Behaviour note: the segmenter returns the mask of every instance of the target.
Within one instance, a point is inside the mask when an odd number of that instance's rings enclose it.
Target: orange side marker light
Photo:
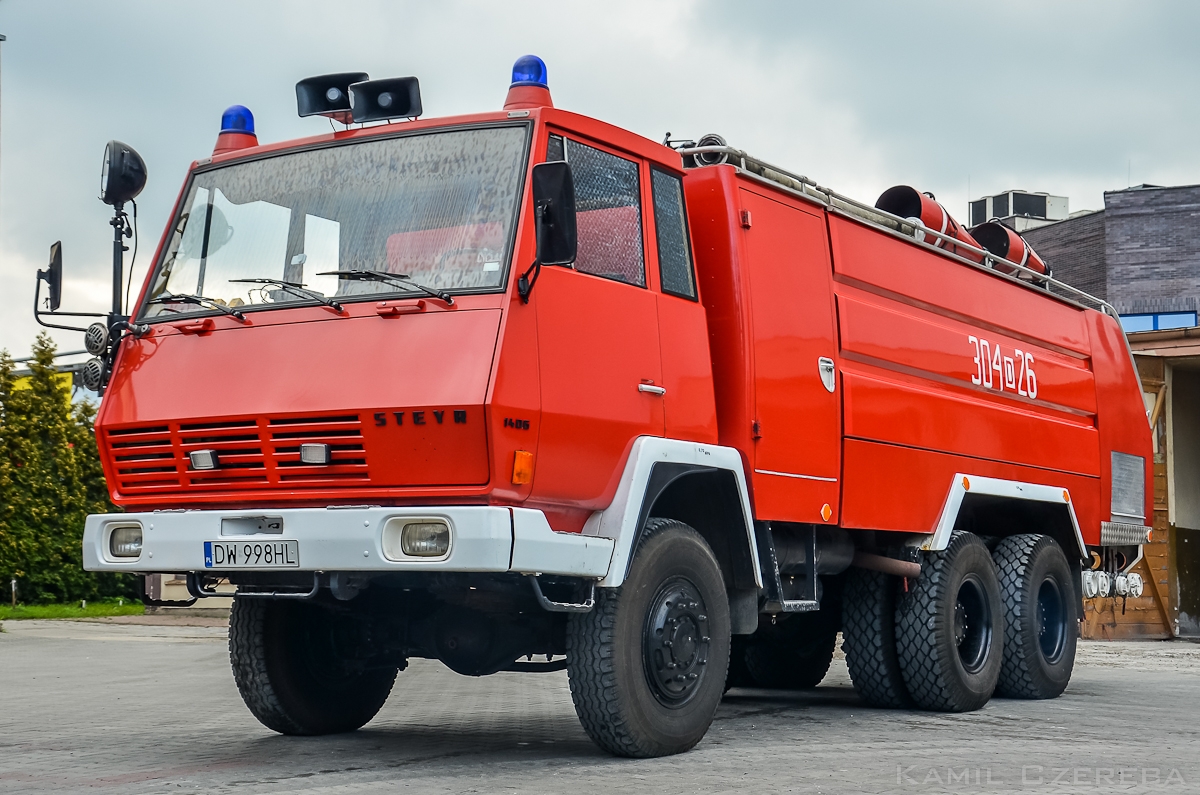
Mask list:
[[[515,485],[522,485],[527,484],[532,480],[533,464],[533,452],[519,450],[514,453],[514,461],[512,477],[512,483]]]
[[[824,521],[829,521],[832,514],[832,510],[829,504],[825,503],[822,507],[820,512],[822,517]]]
[[[1063,497],[1065,502],[1069,503],[1070,501],[1070,496],[1068,491],[1067,490],[1063,490]]]
[[[964,490],[970,490],[970,483],[968,478],[964,475],[962,482]]]

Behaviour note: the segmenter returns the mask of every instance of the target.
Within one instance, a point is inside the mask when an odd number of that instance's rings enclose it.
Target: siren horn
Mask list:
[[[414,76],[353,83],[349,87],[350,104],[353,121],[359,123],[373,121],[417,117],[423,113],[418,79]]]
[[[330,74],[312,77],[299,81],[296,85],[298,116],[303,117],[317,115],[324,116],[344,124],[352,123],[352,117],[349,91],[351,84],[362,83],[369,80],[369,75],[364,72],[347,72]]]

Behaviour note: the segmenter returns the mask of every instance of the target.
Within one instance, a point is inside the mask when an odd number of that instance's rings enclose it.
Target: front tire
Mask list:
[[[946,550],[927,554],[920,575],[898,606],[896,624],[900,666],[907,688],[917,705],[924,709],[948,712],[972,711],[985,706],[996,688],[1003,657],[1004,615],[996,569],[986,545],[974,533],[954,532]]]
[[[593,611],[570,615],[567,634],[568,675],[575,709],[586,732],[598,746],[614,755],[630,757],[656,757],[688,751],[706,734],[723,694],[729,656],[731,628],[727,596],[720,568],[709,546],[693,528],[674,520],[650,519],[637,548],[627,578],[619,589],[599,589]]]
[[[1079,572],[1073,571],[1056,540],[1044,535],[1024,534],[1003,539],[992,553],[998,570],[1006,623],[1003,660],[996,695],[1011,698],[1034,699],[1056,698],[1066,689],[1072,675],[1078,634],[1078,605],[1074,584]]]
[[[373,718],[388,698],[398,671],[394,668],[377,668],[354,672],[345,670],[337,658],[337,623],[327,611],[313,603],[281,600],[235,598],[230,619],[229,649],[234,678],[246,706],[265,727],[286,735],[320,735],[355,731]]]

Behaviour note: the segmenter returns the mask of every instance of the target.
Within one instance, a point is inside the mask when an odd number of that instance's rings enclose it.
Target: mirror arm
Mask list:
[[[51,317],[107,317],[107,314],[89,313],[49,312],[44,312],[39,309],[40,293],[40,284],[42,280],[39,278],[35,285],[34,310],[35,320],[43,327],[75,331],[85,332],[86,329],[47,323],[42,320],[43,315]]]
[[[540,260],[535,259],[531,266],[518,278],[518,292],[523,304],[528,304],[529,300],[529,296],[541,272],[541,264]],[[530,272],[534,274],[532,280],[529,279]]]

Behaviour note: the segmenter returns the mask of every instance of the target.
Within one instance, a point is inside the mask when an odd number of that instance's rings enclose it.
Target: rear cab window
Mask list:
[[[661,290],[665,293],[697,301],[697,293],[685,209],[682,179],[652,166],[651,177]]]

